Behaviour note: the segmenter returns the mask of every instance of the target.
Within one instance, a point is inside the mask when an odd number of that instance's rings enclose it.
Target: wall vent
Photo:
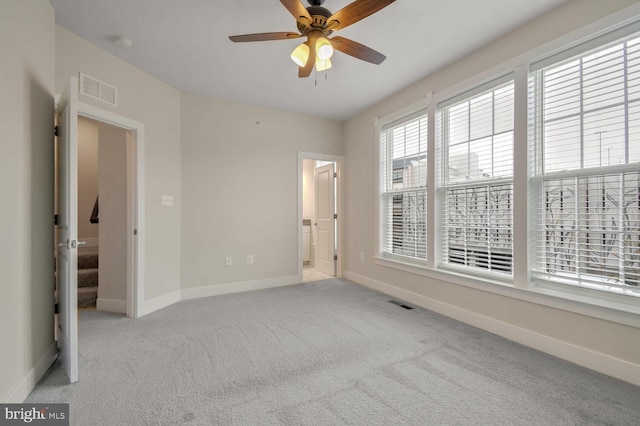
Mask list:
[[[79,93],[86,96],[96,99],[114,106],[117,106],[117,89],[114,87],[96,78],[80,72],[79,77]]]
[[[414,309],[414,308],[399,301],[395,300],[389,300],[388,302],[400,307],[401,307],[407,310],[410,310]]]

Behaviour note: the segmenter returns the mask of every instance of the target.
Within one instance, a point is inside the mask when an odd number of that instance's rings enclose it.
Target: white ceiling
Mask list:
[[[249,33],[285,31],[297,32],[294,19],[278,0],[52,0],[58,24],[152,75],[181,90],[312,115],[344,120],[391,94],[568,0],[399,0],[366,19],[335,33],[366,45],[386,55],[388,59],[379,66],[367,63],[338,52],[332,58],[333,68],[327,73],[321,73],[302,80],[297,77],[297,67],[288,57],[301,40],[287,40],[233,44],[227,36]],[[120,33],[131,38],[135,44],[131,50],[123,50],[113,44],[112,37]],[[324,7],[334,12],[349,4],[351,0],[326,0]]]

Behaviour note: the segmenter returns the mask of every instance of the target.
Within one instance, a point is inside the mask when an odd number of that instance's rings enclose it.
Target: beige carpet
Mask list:
[[[422,309],[407,310],[390,302],[388,297],[340,279],[336,279],[288,287],[181,302],[137,320],[95,311],[80,312],[80,382],[69,386],[58,362],[28,398],[28,402],[70,402],[71,424],[81,425],[427,425],[640,425],[640,388],[576,366]]]

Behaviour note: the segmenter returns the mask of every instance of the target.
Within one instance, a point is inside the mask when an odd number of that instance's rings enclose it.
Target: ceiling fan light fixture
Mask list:
[[[316,71],[320,72],[325,71],[331,68],[332,64],[330,59],[322,60],[318,57],[316,60],[315,68],[316,66]]]
[[[316,52],[318,58],[324,61],[329,60],[332,56],[334,52],[333,47],[328,39],[324,37],[319,37],[316,43]]]
[[[302,43],[294,49],[290,56],[293,62],[300,67],[304,67],[309,57],[309,47],[307,43]]]

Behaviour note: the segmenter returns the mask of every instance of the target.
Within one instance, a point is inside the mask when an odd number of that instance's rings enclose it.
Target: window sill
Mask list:
[[[540,305],[630,326],[640,328],[640,298],[629,296],[608,297],[596,298],[603,292],[593,293],[599,290],[591,290],[580,288],[569,288],[565,285],[548,283],[541,280],[531,280],[527,288],[515,287],[512,282],[462,274],[452,270],[432,269],[422,265],[379,256],[374,258],[375,264],[381,266],[465,287]]]

